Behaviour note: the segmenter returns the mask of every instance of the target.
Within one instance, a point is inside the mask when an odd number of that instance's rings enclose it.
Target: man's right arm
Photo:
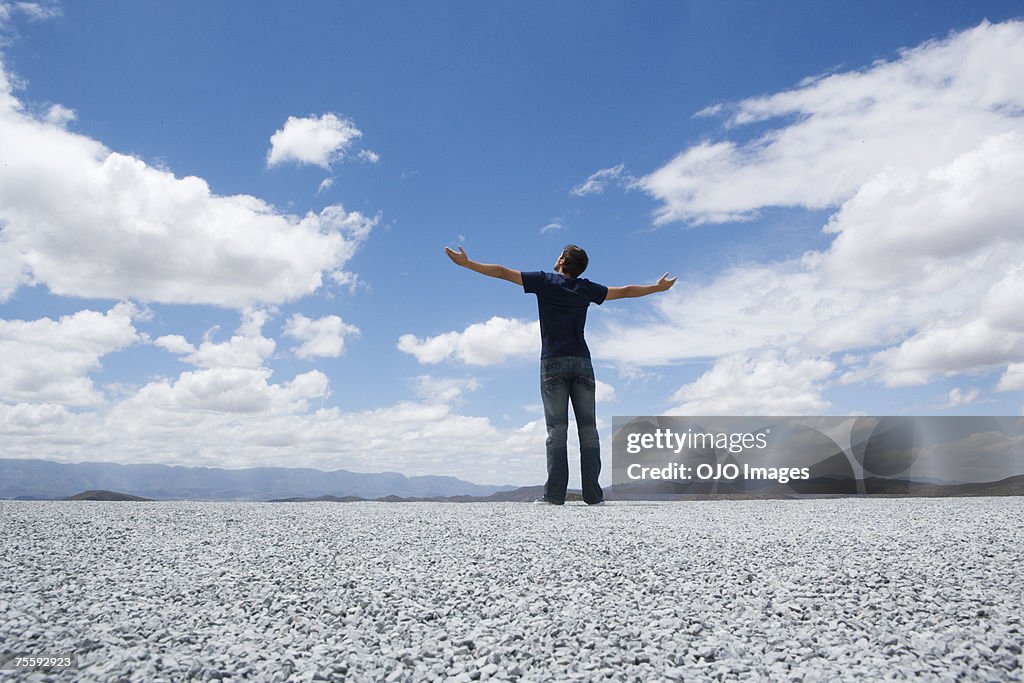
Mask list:
[[[616,299],[640,297],[667,290],[675,284],[677,278],[669,278],[667,271],[657,283],[649,285],[631,285],[616,287],[609,287],[605,301]]]
[[[445,253],[455,264],[469,269],[487,276],[508,281],[521,286],[523,284],[521,272],[495,264],[484,264],[476,262],[470,259],[464,250],[460,245],[457,252],[448,247],[445,247]]]

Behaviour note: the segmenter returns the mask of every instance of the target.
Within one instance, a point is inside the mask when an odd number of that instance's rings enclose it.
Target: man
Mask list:
[[[455,251],[446,246],[445,253],[455,264],[488,276],[509,281],[537,296],[542,343],[541,358],[541,387],[547,431],[546,449],[547,461],[547,478],[542,499],[535,502],[557,505],[564,504],[568,482],[567,436],[568,426],[568,403],[572,403],[580,440],[582,492],[585,502],[590,505],[602,504],[604,499],[598,480],[601,467],[599,437],[596,425],[595,393],[596,385],[589,349],[584,338],[587,309],[590,303],[601,304],[607,300],[645,296],[671,288],[676,280],[665,273],[656,284],[607,287],[579,277],[588,265],[588,256],[584,250],[574,245],[567,245],[554,265],[554,272],[522,272],[494,264],[483,264],[471,260],[461,246]]]

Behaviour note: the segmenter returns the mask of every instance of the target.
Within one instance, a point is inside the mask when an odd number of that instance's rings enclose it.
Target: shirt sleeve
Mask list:
[[[597,283],[589,282],[588,292],[592,302],[598,305],[602,304],[606,299],[608,291],[608,287]]]
[[[539,293],[544,281],[543,274],[541,271],[532,271],[530,272],[521,272],[523,287],[525,293],[535,294]]]

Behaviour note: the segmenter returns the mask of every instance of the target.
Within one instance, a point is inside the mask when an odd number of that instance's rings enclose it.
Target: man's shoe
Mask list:
[[[548,500],[544,498],[540,498],[533,501],[533,505],[561,505],[564,503],[558,503]]]
[[[602,500],[594,503],[587,503],[588,506],[602,506],[606,505],[606,501]]]

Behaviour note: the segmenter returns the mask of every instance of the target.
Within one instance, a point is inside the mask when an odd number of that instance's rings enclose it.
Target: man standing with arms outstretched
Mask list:
[[[485,275],[521,285],[525,292],[537,295],[542,344],[541,357],[541,387],[547,431],[547,476],[543,498],[536,502],[557,505],[564,504],[568,482],[567,436],[568,426],[568,406],[571,401],[577,424],[581,453],[582,496],[588,505],[602,504],[604,499],[598,480],[601,467],[599,437],[596,425],[596,383],[589,350],[583,335],[589,303],[601,304],[607,300],[644,296],[669,289],[677,281],[665,273],[656,284],[607,287],[579,277],[588,266],[588,256],[584,250],[574,245],[566,245],[554,266],[554,272],[522,272],[494,264],[483,264],[471,260],[461,246],[456,251],[446,246],[445,253],[455,264]]]

